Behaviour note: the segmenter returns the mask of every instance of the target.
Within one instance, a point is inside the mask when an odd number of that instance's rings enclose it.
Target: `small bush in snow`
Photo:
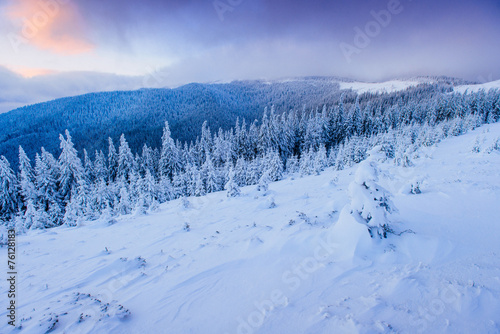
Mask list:
[[[410,187],[410,193],[413,194],[421,194],[421,188],[420,190],[421,183],[420,181],[416,181],[412,183]]]

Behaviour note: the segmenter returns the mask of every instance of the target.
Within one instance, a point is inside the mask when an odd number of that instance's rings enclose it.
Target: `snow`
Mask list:
[[[454,91],[458,93],[464,93],[467,91],[470,93],[474,92],[478,92],[480,90],[485,90],[486,92],[492,89],[500,89],[500,80],[496,80],[498,81],[494,81],[480,84],[470,85],[464,85],[456,87],[455,87]]]
[[[391,93],[405,90],[410,87],[416,86],[422,83],[421,81],[390,80],[392,81],[387,81],[378,83],[356,82],[339,82],[341,90],[347,90],[351,89],[356,92],[360,94],[367,93]]]
[[[63,227],[32,231],[17,237],[18,295],[17,324],[23,325],[20,332],[7,325],[5,307],[1,312],[1,333],[54,333],[375,333],[406,332],[419,333],[500,332],[500,226],[497,221],[500,214],[500,151],[492,148],[500,136],[500,124],[485,125],[465,135],[444,140],[439,145],[420,150],[413,167],[403,168],[386,161],[374,151],[368,160],[343,171],[328,169],[319,176],[293,177],[269,185],[268,191],[258,192],[255,186],[241,188],[241,197],[227,197],[225,191],[201,197],[176,200],[160,206],[159,212],[143,216],[123,216],[112,222],[91,222],[78,227]],[[367,227],[356,219],[351,210],[358,200],[348,189],[368,178],[390,193],[397,212],[391,213],[391,225],[396,233],[386,239],[370,238]],[[409,193],[409,181],[422,180],[420,195]],[[0,249],[0,258],[7,259],[6,247]],[[8,291],[3,283],[0,293],[6,297]]]

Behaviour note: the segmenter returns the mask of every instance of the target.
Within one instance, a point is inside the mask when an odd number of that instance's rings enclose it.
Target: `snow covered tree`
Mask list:
[[[209,193],[215,192],[219,190],[218,178],[217,173],[214,167],[210,153],[208,153],[207,152],[205,161],[201,168],[201,176],[204,182],[206,192]]]
[[[62,223],[63,211],[63,204],[57,188],[57,180],[59,179],[60,171],[60,166],[54,157],[42,147],[41,151],[41,155],[37,154],[35,161],[35,184],[38,191],[38,197],[37,202],[40,210],[47,213],[48,219],[46,223],[46,227],[50,227],[59,225]]]
[[[194,187],[192,192],[191,195],[199,197],[202,196],[206,195],[206,191],[204,183],[200,172],[196,169],[194,174],[193,177],[193,183]]]
[[[235,173],[233,168],[231,166],[229,173],[229,179],[225,186],[225,190],[227,190],[227,197],[235,197],[240,196],[241,192],[240,188],[235,180]]]
[[[386,158],[381,146],[377,146],[369,152],[369,158],[360,163],[355,175],[355,179],[349,186],[349,192],[351,200],[351,209],[353,217],[360,223],[366,224],[371,237],[386,238],[388,233],[392,232],[390,225],[389,215],[396,210],[391,200],[391,194],[378,183],[378,178],[379,170],[376,162]]]
[[[84,175],[84,170],[81,161],[73,144],[69,131],[65,130],[66,139],[60,134],[60,147],[62,151],[59,160],[60,171],[59,182],[59,191],[64,205],[69,202],[72,189],[76,187],[78,181],[82,179]]]
[[[248,166],[246,174],[246,184],[249,185],[254,185],[258,183],[261,175],[261,162],[259,158],[256,158],[248,163]]]
[[[268,170],[270,179],[272,182],[281,180],[283,176],[283,169],[284,171],[283,163],[277,151],[268,151],[264,157],[262,161],[262,170]]]
[[[313,168],[315,174],[318,175],[324,170],[327,165],[327,160],[326,149],[324,145],[321,145],[317,151],[314,155]]]
[[[180,163],[180,154],[178,149],[174,141],[171,136],[171,133],[168,122],[166,122],[163,130],[161,151],[159,165],[160,175],[165,176],[172,177],[175,173],[179,172],[181,168]]]
[[[286,165],[286,169],[287,173],[291,174],[299,172],[299,161],[296,155],[292,155],[287,161]]]
[[[66,207],[66,210],[64,216],[64,224],[70,226],[75,226],[87,220],[91,220],[95,218],[94,213],[91,209],[91,201],[90,190],[89,186],[87,182],[84,178],[80,178],[76,187],[72,189],[70,201]]]
[[[84,156],[84,161],[83,165],[84,169],[84,176],[87,181],[92,183],[95,182],[95,178],[96,178],[94,169],[94,165],[88,154],[86,149],[83,150]]]
[[[42,229],[46,227],[47,216],[45,212],[37,210],[37,209],[33,201],[29,199],[26,205],[26,209],[24,213],[18,221],[18,225],[16,226],[19,231],[25,231],[29,229]]]
[[[28,202],[31,201],[33,205],[37,198],[37,192],[35,188],[35,175],[34,170],[31,164],[30,160],[21,146],[19,146],[19,175],[20,193],[23,203],[23,207],[26,207]]]
[[[129,181],[131,175],[135,170],[135,160],[128,143],[123,133],[120,138],[120,143],[118,157],[118,169],[117,176],[121,179],[125,181]]]
[[[311,150],[303,151],[301,156],[300,158],[299,167],[300,175],[303,176],[308,175],[312,175],[314,172],[314,152],[311,148]]]
[[[126,187],[121,187],[120,190],[119,201],[116,206],[118,212],[123,215],[126,215],[131,213],[133,206],[131,202],[130,195]]]
[[[259,180],[259,182],[257,188],[258,191],[267,192],[269,188],[269,183],[271,182],[271,178],[270,176],[271,172],[270,170],[266,170],[262,175]]]
[[[140,192],[146,207],[149,207],[153,201],[158,200],[159,196],[159,192],[158,185],[154,177],[148,169],[145,176],[141,180],[140,188]]]
[[[7,221],[10,220],[17,211],[18,207],[19,201],[18,195],[19,187],[17,180],[13,171],[10,166],[10,164],[4,156],[0,156],[0,219]]]
[[[103,214],[106,210],[110,210],[114,202],[114,198],[112,190],[108,187],[104,178],[100,178],[94,186],[93,195],[92,193],[91,199],[93,210],[101,214]]]
[[[169,177],[163,176],[160,179],[158,186],[159,187],[158,192],[158,196],[157,200],[161,203],[168,201],[170,201],[176,198],[176,192],[174,187]],[[174,174],[174,181],[176,181],[177,174]]]
[[[235,182],[241,187],[241,186],[245,186],[247,183],[247,164],[246,160],[242,157],[240,156],[237,161],[234,170],[235,175],[234,178]]]
[[[108,138],[108,161],[109,181],[111,182],[115,181],[118,174],[118,154],[111,138]]]
[[[108,170],[106,164],[106,160],[103,152],[101,151],[97,152],[96,150],[95,154],[94,169],[95,176],[95,180],[98,182],[101,180],[108,180]]]

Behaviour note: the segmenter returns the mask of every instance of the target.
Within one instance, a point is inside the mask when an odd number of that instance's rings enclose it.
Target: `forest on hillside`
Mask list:
[[[275,105],[264,109],[262,119],[251,122],[237,118],[233,127],[211,129],[207,120],[202,123],[199,136],[189,142],[174,141],[168,121],[164,122],[158,148],[142,142],[141,150],[133,150],[125,133],[116,141],[108,137],[107,148],[89,152],[86,148],[78,152],[69,129],[56,141],[60,149],[57,156],[42,147],[32,160],[21,145],[18,149],[17,169],[4,155],[0,159],[0,218],[6,226],[15,226],[20,231],[29,229],[48,228],[65,224],[73,227],[81,222],[102,219],[112,220],[114,216],[134,213],[140,215],[157,209],[160,203],[183,197],[200,196],[213,192],[227,190],[228,196],[238,196],[240,186],[257,185],[258,189],[265,191],[270,183],[292,174],[303,175],[318,174],[326,168],[333,167],[339,170],[365,160],[368,149],[381,144],[387,158],[402,166],[411,166],[415,151],[422,146],[431,146],[448,136],[457,136],[483,124],[497,122],[500,118],[500,91],[494,90],[462,94],[450,92],[449,85],[423,85],[392,94],[368,94],[358,95],[352,92],[342,93],[334,103],[312,108],[302,107],[278,113]]]

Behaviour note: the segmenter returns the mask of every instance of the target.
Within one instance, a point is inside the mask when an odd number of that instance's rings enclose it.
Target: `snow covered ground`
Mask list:
[[[342,90],[347,90],[351,89],[359,94],[370,93],[391,93],[405,90],[410,87],[416,86],[424,82],[415,80],[407,81],[403,80],[392,80],[378,83],[354,82],[339,82],[340,88]]]
[[[390,193],[396,210],[390,215],[392,234],[386,239],[370,239],[366,225],[356,222],[351,213],[356,201],[350,195],[365,171],[366,163],[338,172],[330,169],[318,176],[290,178],[273,184],[265,195],[251,187],[243,188],[240,198],[227,198],[225,193],[214,193],[204,197],[173,201],[162,205],[160,212],[141,217],[123,216],[113,223],[94,222],[75,228],[62,227],[30,233],[17,237],[18,286],[18,330],[7,325],[5,306],[2,310],[0,333],[245,333],[492,333],[500,331],[500,175],[500,151],[492,148],[500,135],[500,124],[484,126],[460,137],[454,137],[421,151],[412,168],[396,167],[389,162],[377,161],[377,183]],[[411,194],[409,189],[419,181],[421,194]],[[6,247],[0,249],[0,258],[7,259]],[[7,294],[5,280],[0,293]]]
[[[454,91],[460,93],[465,93],[467,90],[469,93],[476,92],[477,92],[482,89],[486,91],[486,92],[490,90],[491,89],[500,89],[500,80],[496,80],[498,81],[494,81],[481,84],[471,85],[467,85],[459,86],[454,89]]]

